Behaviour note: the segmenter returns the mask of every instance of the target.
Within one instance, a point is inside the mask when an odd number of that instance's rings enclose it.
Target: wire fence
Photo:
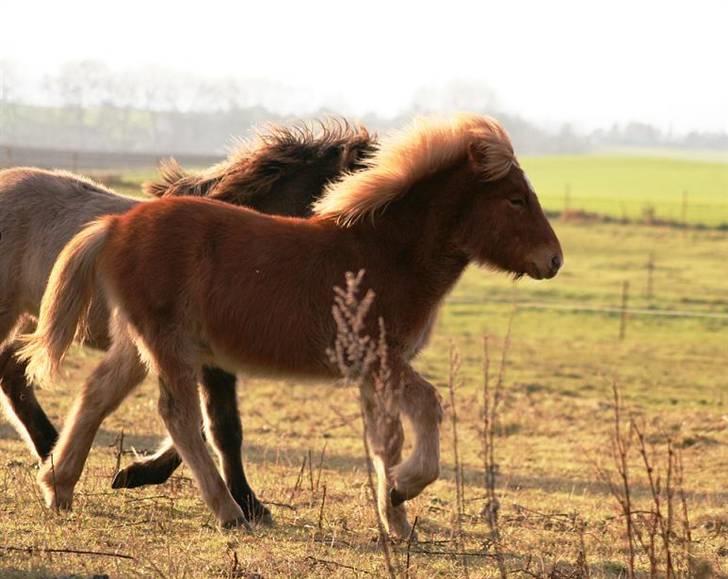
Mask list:
[[[491,305],[506,305],[514,307],[520,310],[542,310],[576,312],[587,312],[600,314],[615,315],[619,317],[618,332],[615,333],[619,340],[625,340],[629,321],[633,317],[645,316],[649,317],[680,318],[714,320],[728,327],[728,312],[714,312],[678,309],[656,308],[629,308],[629,283],[625,281],[622,286],[621,301],[621,306],[613,306],[598,304],[571,303],[563,301],[542,301],[495,299],[484,300],[480,299],[454,298],[448,300],[448,304],[455,307],[462,306],[469,307]]]
[[[674,224],[672,225],[715,227],[728,229],[728,189],[724,197],[709,201],[702,197],[685,190],[678,196],[674,195],[666,199],[642,198],[617,192],[610,198],[596,196],[582,196],[574,197],[568,194],[561,197],[553,195],[539,195],[541,202],[551,212],[560,214],[568,218],[576,218],[592,216],[601,216],[624,222],[638,222],[650,224]]]
[[[578,304],[563,302],[524,301],[498,300],[474,300],[458,298],[449,300],[448,304],[459,306],[471,306],[491,304],[514,305],[521,309],[559,310],[564,311],[582,311],[615,314],[625,314],[629,316],[649,316],[694,318],[728,320],[728,313],[716,312],[706,312],[683,310],[640,308],[634,308],[614,306]]]

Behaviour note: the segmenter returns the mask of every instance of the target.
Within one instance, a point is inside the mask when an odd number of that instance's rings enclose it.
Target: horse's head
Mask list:
[[[517,163],[508,134],[496,120],[486,116],[463,114],[451,119],[421,119],[385,141],[363,171],[349,175],[330,186],[313,208],[320,218],[335,219],[341,226],[349,226],[368,218],[373,223],[380,214],[397,214],[396,207],[402,208],[396,228],[412,228],[421,245],[426,246],[425,238],[435,230],[439,249],[457,254],[458,263],[471,260],[521,276],[526,274],[536,279],[551,278],[558,272],[563,260],[561,247],[527,179]],[[423,223],[416,221],[413,215],[417,211],[430,213]]]
[[[564,263],[560,243],[544,213],[536,195],[527,177],[516,161],[509,143],[487,139],[472,142],[468,150],[468,172],[472,181],[464,201],[464,208],[456,241],[469,258],[481,264],[512,273],[519,277],[525,274],[535,279],[553,278]]]

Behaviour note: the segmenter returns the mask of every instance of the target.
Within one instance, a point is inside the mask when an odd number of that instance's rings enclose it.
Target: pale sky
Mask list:
[[[720,0],[646,1],[639,0],[581,1],[554,0],[482,2],[448,1],[437,3],[360,0],[350,4],[342,1],[254,2],[208,0],[191,2],[72,0],[41,2],[27,0],[3,3],[1,14],[0,57],[18,62],[25,73],[39,75],[55,72],[63,62],[79,59],[101,60],[119,69],[151,64],[205,76],[262,77],[290,85],[310,109],[325,104],[349,115],[372,111],[389,116],[407,108],[417,90],[460,81],[491,88],[501,109],[550,127],[569,121],[584,129],[633,120],[653,123],[665,130],[728,130],[728,2]]]

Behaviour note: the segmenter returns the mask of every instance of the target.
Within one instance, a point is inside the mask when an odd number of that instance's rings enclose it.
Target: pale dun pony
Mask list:
[[[437,390],[411,367],[410,362],[428,340],[439,306],[470,262],[539,279],[554,277],[562,264],[561,247],[517,161],[505,130],[490,117],[466,115],[452,119],[423,121],[385,142],[366,168],[330,186],[316,205],[311,219],[279,218],[200,199],[164,199],[94,223],[71,241],[55,265],[42,304],[38,330],[25,349],[31,375],[42,381],[53,375],[83,322],[89,298],[100,285],[112,311],[112,347],[87,382],[69,417],[54,453],[54,468],[47,461],[38,477],[49,506],[68,508],[98,425],[144,377],[148,366],[160,375],[159,411],[184,461],[188,464],[210,509],[224,526],[245,524],[241,509],[232,498],[207,451],[199,430],[200,408],[196,383],[201,366],[210,363],[230,371],[314,378],[335,378],[338,371],[325,354],[337,335],[331,312],[332,290],[348,271],[366,270],[365,284],[376,293],[368,335],[377,335],[376,320],[386,321],[388,358],[392,376],[402,377],[400,410],[412,422],[415,439],[412,455],[401,462],[403,431],[399,420],[379,421],[369,414],[366,423],[386,426],[369,429],[370,447],[380,480],[379,514],[391,535],[404,538],[410,531],[403,502],[416,496],[438,477],[441,409]],[[175,253],[167,250],[174,239]]]

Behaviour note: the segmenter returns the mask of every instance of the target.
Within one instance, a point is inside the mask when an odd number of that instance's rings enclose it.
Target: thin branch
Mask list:
[[[24,552],[31,555],[35,553],[62,554],[71,554],[110,557],[119,558],[129,560],[135,560],[135,557],[121,553],[117,553],[65,548],[62,549],[38,547],[26,547],[0,546],[0,550],[11,552]]]

